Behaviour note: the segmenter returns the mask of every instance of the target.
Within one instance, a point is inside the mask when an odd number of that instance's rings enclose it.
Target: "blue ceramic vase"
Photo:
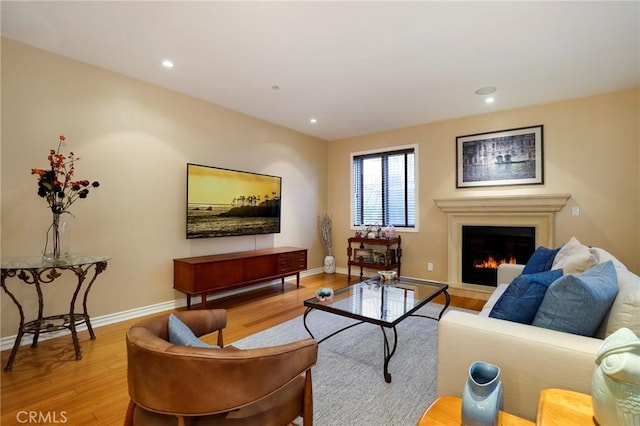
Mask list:
[[[497,425],[498,412],[502,409],[503,403],[503,388],[500,379],[500,368],[495,365],[480,361],[476,361],[469,367],[469,376],[463,391],[462,400],[462,420],[464,426],[493,426]]]

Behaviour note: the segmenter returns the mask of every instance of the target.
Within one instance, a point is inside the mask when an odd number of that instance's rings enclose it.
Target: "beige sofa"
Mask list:
[[[640,336],[640,278],[606,251],[597,248],[600,263],[612,260],[616,269],[619,291],[598,332],[599,338],[588,337],[492,318],[478,314],[449,310],[441,319],[439,325],[437,383],[437,396],[448,395],[461,396],[468,374],[468,368],[475,361],[480,360],[498,365],[501,369],[501,378],[504,388],[504,411],[535,421],[540,390],[547,388],[563,388],[589,394],[596,353],[605,337],[621,327],[627,327]],[[520,273],[524,265],[501,265],[498,272],[498,287],[483,310],[486,315],[501,293],[512,279]]]

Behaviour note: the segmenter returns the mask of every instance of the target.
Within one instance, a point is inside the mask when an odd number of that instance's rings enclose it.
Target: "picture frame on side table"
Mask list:
[[[543,125],[476,134],[456,137],[456,188],[517,185],[543,184]]]
[[[364,263],[372,263],[373,259],[372,255],[374,250],[370,249],[356,249],[354,252],[354,261]]]

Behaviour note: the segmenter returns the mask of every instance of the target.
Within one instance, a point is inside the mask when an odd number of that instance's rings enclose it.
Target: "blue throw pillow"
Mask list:
[[[534,274],[522,274],[515,278],[496,303],[488,316],[490,317],[507,320],[525,324],[531,324],[535,317],[536,313],[544,298],[548,287],[556,280],[562,277],[562,270],[553,270]]]
[[[196,337],[189,327],[180,320],[174,315],[170,313],[168,323],[168,334],[170,343],[177,345],[197,347],[216,348],[220,347],[216,345],[210,345],[202,341]]]
[[[545,248],[547,247],[539,246],[534,252],[530,258],[527,262],[521,274],[532,274],[551,270],[554,259],[561,247],[553,249]]]
[[[608,311],[618,292],[618,284],[616,271],[611,260],[592,267],[581,274],[575,275],[571,274],[565,275],[551,284],[537,313],[532,324],[537,326],[565,332],[587,336],[593,336],[597,331],[601,322]]]

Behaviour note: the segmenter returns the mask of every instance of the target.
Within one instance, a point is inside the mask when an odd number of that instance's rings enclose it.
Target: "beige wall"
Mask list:
[[[71,207],[72,214],[71,252],[103,254],[112,257],[107,269],[96,282],[89,303],[91,316],[100,316],[169,301],[183,296],[172,289],[172,258],[286,245],[309,248],[309,268],[321,267],[324,253],[317,237],[316,217],[318,213],[326,210],[327,143],[323,141],[186,96],[26,46],[7,39],[2,39],[1,254],[3,260],[38,254],[51,217],[44,201],[37,196],[36,177],[29,174],[32,167],[46,168],[49,149],[55,148],[59,133],[65,133],[68,144],[64,152],[73,151],[83,159],[76,163],[76,178],[100,181],[101,187]],[[283,176],[282,233],[271,235],[185,240],[186,166],[188,162]],[[59,313],[68,308],[68,285],[63,281],[46,288],[47,313]],[[11,300],[2,292],[2,336],[16,334],[18,313]],[[24,298],[27,317],[35,316],[36,298],[34,289],[18,283],[17,294]]]
[[[417,143],[419,147],[419,233],[403,233],[403,275],[443,280],[447,277],[447,217],[432,202],[440,197],[507,194],[572,193],[568,205],[556,216],[556,244],[560,244],[574,235],[585,243],[605,247],[637,273],[640,269],[640,180],[639,89],[581,99],[424,125],[328,143],[230,110],[7,40],[2,38],[1,259],[38,254],[50,216],[45,203],[36,194],[36,180],[29,169],[46,166],[47,151],[54,147],[61,132],[68,137],[68,148],[84,158],[78,163],[76,177],[101,181],[101,187],[73,206],[72,252],[106,254],[113,258],[93,290],[89,305],[92,316],[113,314],[183,297],[172,289],[172,258],[284,245],[309,247],[309,268],[321,267],[324,253],[317,237],[316,214],[326,210],[334,217],[334,249],[339,267],[346,267],[346,240],[352,233],[349,224],[349,152]],[[193,162],[283,176],[283,229],[279,235],[190,240],[184,239],[186,162]],[[455,190],[455,136],[539,124],[544,124],[545,185]],[[52,314],[64,311],[69,297],[64,285],[47,286],[45,295]],[[2,337],[16,333],[17,312],[8,297],[2,292]],[[32,288],[17,286],[17,294],[24,298],[27,315],[35,313],[36,299]],[[571,216],[572,206],[581,207],[581,216]],[[434,262],[435,271],[426,272],[426,262]]]
[[[438,280],[447,280],[447,216],[435,206],[433,199],[443,197],[495,195],[572,193],[569,203],[556,215],[555,226],[556,245],[562,244],[574,235],[584,243],[602,247],[611,252],[636,273],[640,272],[640,132],[639,127],[640,105],[638,89],[528,108],[492,113],[329,142],[329,187],[328,204],[334,219],[334,246],[338,267],[346,267],[346,239],[353,234],[349,223],[350,206],[350,152],[410,144],[419,144],[419,233],[403,233],[403,275]],[[544,185],[518,186],[494,188],[456,189],[455,172],[456,136],[529,126],[544,124]],[[581,216],[571,216],[571,208],[580,206]],[[434,262],[434,272],[427,272],[427,262]]]

